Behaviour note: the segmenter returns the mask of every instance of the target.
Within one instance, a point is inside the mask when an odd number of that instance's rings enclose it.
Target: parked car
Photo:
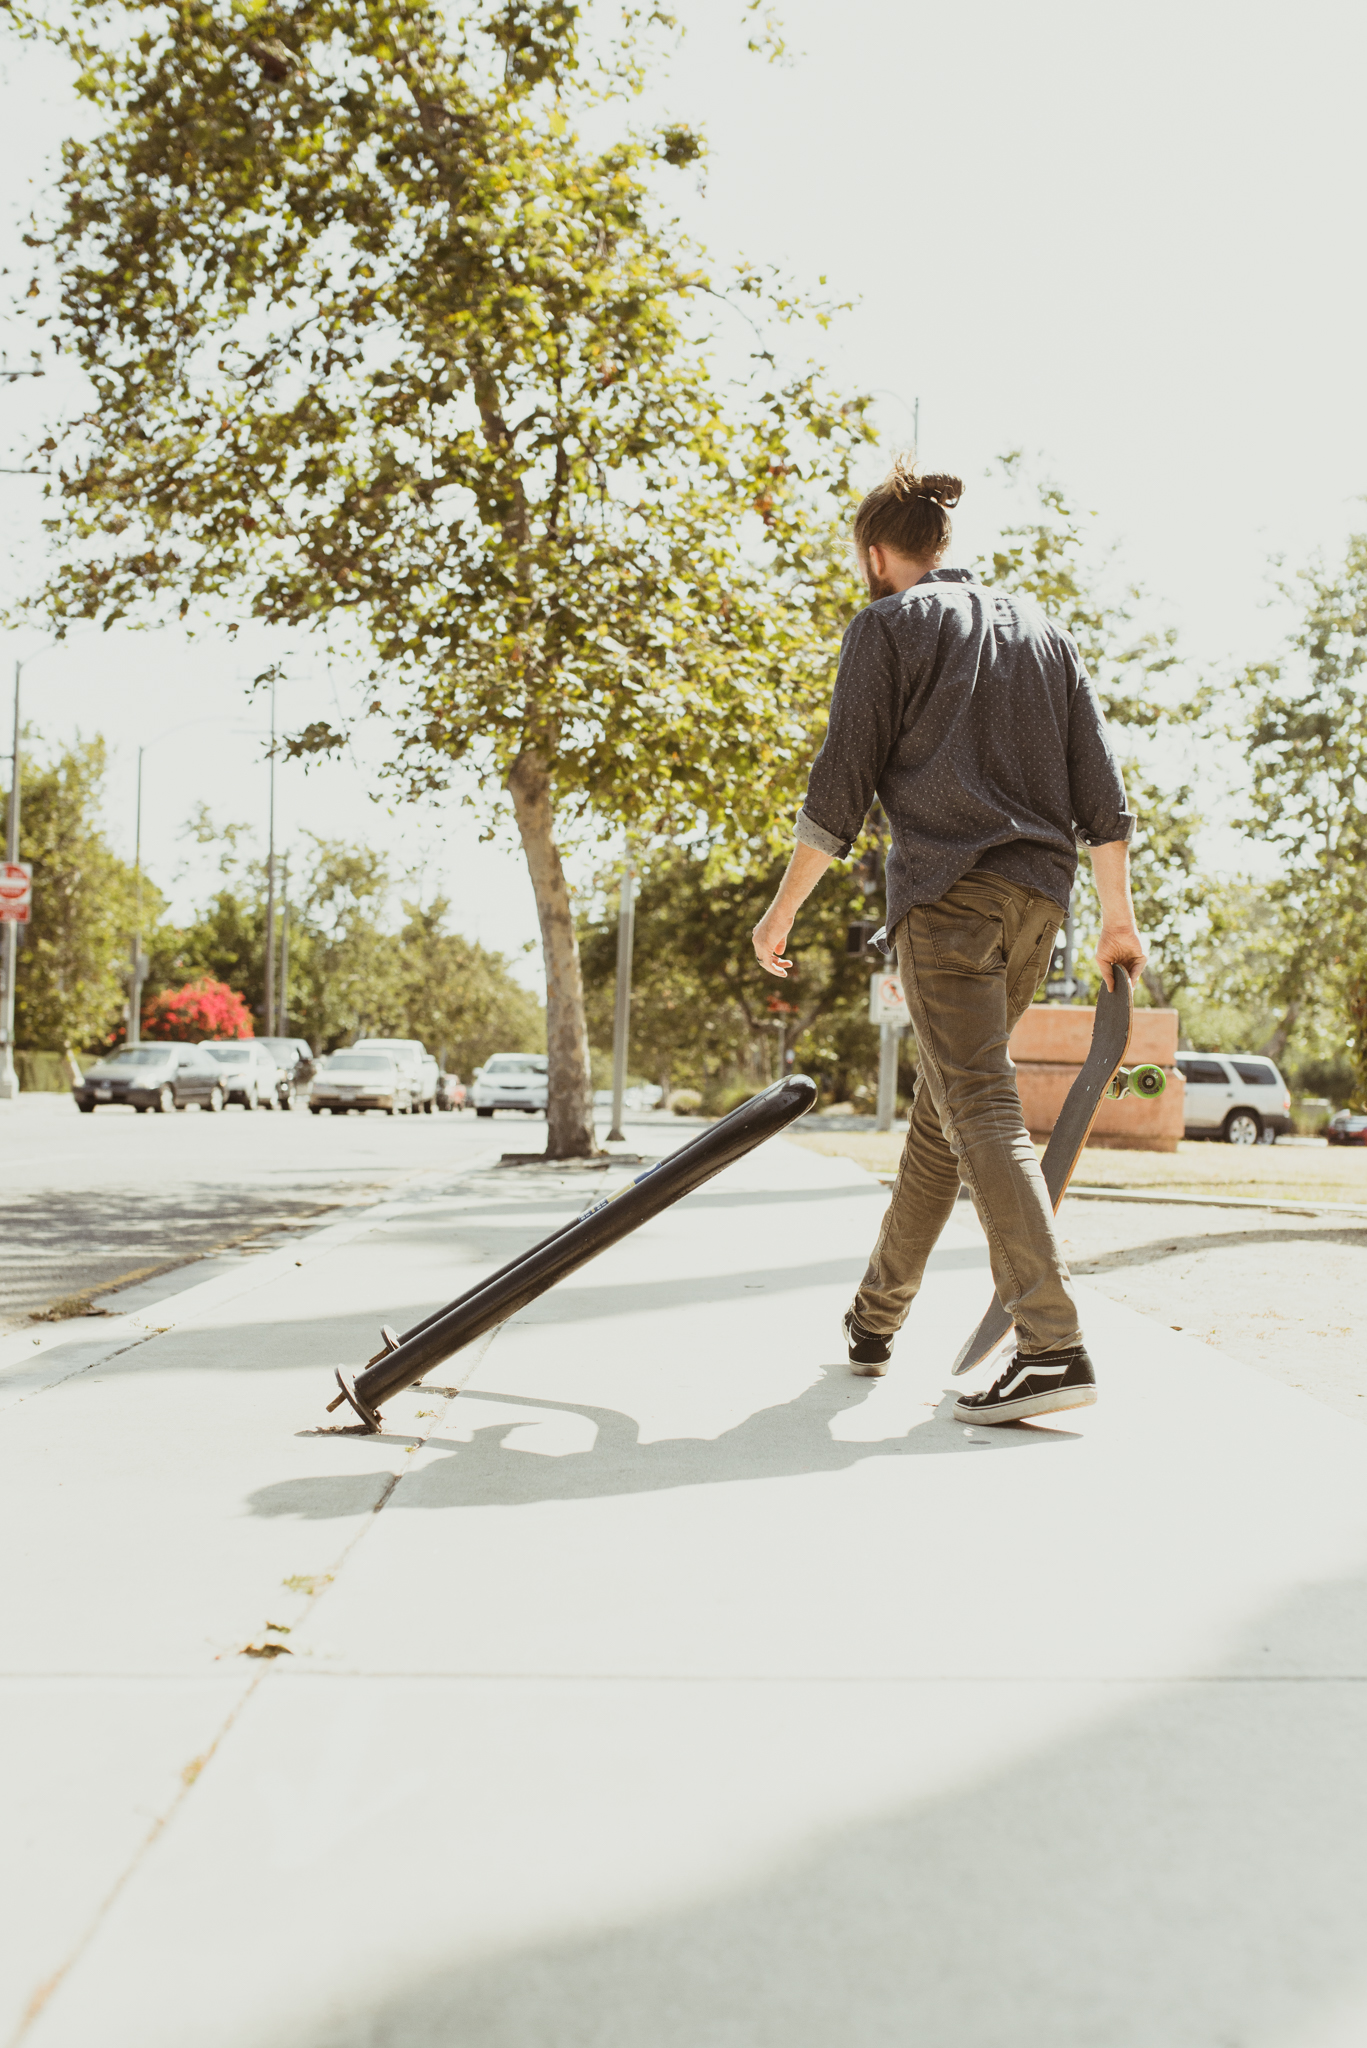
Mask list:
[[[238,1102],[249,1111],[261,1106],[272,1109],[279,1106],[279,1069],[273,1056],[260,1041],[250,1039],[231,1041],[203,1041],[200,1048],[216,1063],[229,1102]]]
[[[451,1073],[442,1073],[439,1077],[437,1095],[437,1108],[444,1111],[463,1111],[467,1102],[467,1090],[459,1075]]]
[[[369,1037],[357,1040],[351,1050],[381,1052],[390,1055],[400,1064],[408,1068],[412,1076],[415,1105],[431,1113],[435,1098],[437,1074],[437,1064],[420,1040],[412,1039]]]
[[[377,1108],[393,1116],[397,1111],[410,1114],[417,1102],[412,1070],[389,1054],[348,1048],[334,1054],[320,1064],[309,1086],[309,1111],[316,1116],[326,1107],[332,1115]]]
[[[306,1041],[297,1038],[268,1036],[253,1041],[271,1053],[281,1076],[277,1092],[282,1107],[291,1108],[296,1093],[304,1093],[317,1067],[313,1053]]]
[[[1175,1063],[1185,1082],[1185,1135],[1190,1138],[1217,1138],[1232,1144],[1270,1143],[1292,1129],[1290,1092],[1274,1063],[1262,1055],[1179,1054]]]
[[[474,1070],[472,1098],[478,1116],[491,1117],[497,1109],[516,1109],[532,1114],[545,1113],[548,1099],[548,1064],[546,1055],[522,1054],[493,1055],[481,1068]]]
[[[1325,1135],[1330,1145],[1350,1146],[1367,1146],[1367,1115],[1345,1109],[1338,1112],[1330,1118],[1325,1130]]]
[[[176,1043],[158,1043],[125,1047],[95,1064],[83,1077],[79,1086],[73,1084],[73,1094],[81,1112],[90,1114],[99,1104],[131,1104],[140,1114],[152,1109],[161,1112],[185,1108],[193,1101],[212,1111],[222,1110],[226,1097],[220,1072],[199,1046]]]

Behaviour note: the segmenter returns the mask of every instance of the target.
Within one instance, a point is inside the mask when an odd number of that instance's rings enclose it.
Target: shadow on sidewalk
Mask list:
[[[507,1445],[508,1433],[525,1425],[517,1418],[478,1427],[469,1445],[436,1436],[426,1439],[428,1448],[449,1452],[441,1461],[404,1477],[391,1499],[390,1508],[431,1509],[510,1507],[612,1497],[697,1486],[845,1471],[869,1459],[921,1455],[981,1455],[984,1451],[1033,1448],[1078,1441],[1074,1433],[1033,1423],[968,1434],[950,1418],[958,1388],[947,1392],[931,1417],[904,1435],[876,1441],[842,1441],[830,1433],[834,1418],[866,1400],[878,1382],[855,1378],[844,1367],[829,1369],[793,1400],[758,1411],[718,1437],[640,1441],[638,1422],[620,1410],[502,1393],[465,1391],[459,1399],[542,1413],[574,1414],[595,1424],[595,1442],[585,1451],[549,1456]],[[373,1510],[375,1475],[317,1475],[268,1485],[247,1496],[255,1515],[326,1519]]]

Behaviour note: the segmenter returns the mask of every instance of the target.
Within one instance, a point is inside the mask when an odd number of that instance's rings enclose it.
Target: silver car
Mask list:
[[[338,1052],[321,1063],[310,1084],[308,1108],[316,1117],[325,1107],[332,1116],[375,1108],[390,1114],[411,1112],[417,1103],[411,1072],[390,1054],[349,1048]]]
[[[250,1111],[262,1107],[274,1110],[279,1105],[279,1068],[269,1051],[256,1040],[203,1041],[200,1047],[218,1067],[228,1103],[237,1102]]]
[[[1261,1054],[1179,1054],[1175,1063],[1185,1082],[1185,1135],[1189,1138],[1215,1138],[1234,1144],[1270,1143],[1292,1129],[1290,1092],[1274,1062]]]

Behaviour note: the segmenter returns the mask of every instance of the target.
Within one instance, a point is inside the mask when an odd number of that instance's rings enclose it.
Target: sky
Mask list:
[[[672,192],[685,224],[724,264],[740,253],[856,303],[814,342],[843,388],[874,392],[886,446],[870,459],[870,482],[892,447],[908,443],[918,400],[922,459],[966,479],[955,550],[966,558],[989,544],[1004,504],[983,473],[1001,451],[1020,447],[1088,506],[1194,658],[1218,677],[1275,648],[1283,616],[1269,608],[1269,562],[1340,550],[1367,493],[1367,418],[1361,250],[1367,159],[1360,90],[1367,71],[1367,8],[1323,0],[1275,9],[1256,0],[1119,7],[1104,0],[925,5],[919,0],[789,0],[779,7],[790,55],[776,66],[746,52],[739,0],[689,0],[685,40],[653,79],[644,109],[701,126],[711,149],[704,182],[683,172]],[[137,747],[144,752],[143,857],[182,915],[211,878],[211,860],[179,836],[194,804],[266,832],[263,706],[243,680],[277,657],[287,664],[279,714],[328,715],[335,680],[310,648],[261,629],[236,646],[156,634],[88,633],[34,659],[24,681],[26,711],[50,742],[100,730],[112,746],[107,812],[114,842],[131,855]],[[487,845],[456,794],[414,811],[377,801],[378,734],[342,763],[277,770],[277,845],[297,844],[303,831],[367,839],[452,898],[456,926],[483,943],[516,951],[537,937],[532,895],[512,840]],[[16,228],[58,141],[86,117],[54,59],[10,47],[0,79],[0,250],[22,266]],[[0,526],[10,553],[3,587],[13,597],[40,569],[38,484],[0,474]],[[0,447],[15,449],[34,386],[0,385]],[[24,360],[27,339],[7,322],[8,361]],[[15,633],[14,656],[39,649],[38,635]]]

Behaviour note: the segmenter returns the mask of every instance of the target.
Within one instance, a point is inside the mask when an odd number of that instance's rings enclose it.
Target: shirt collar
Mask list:
[[[949,582],[977,584],[980,580],[972,570],[960,568],[940,568],[928,572],[919,580],[917,585],[932,582]]]

